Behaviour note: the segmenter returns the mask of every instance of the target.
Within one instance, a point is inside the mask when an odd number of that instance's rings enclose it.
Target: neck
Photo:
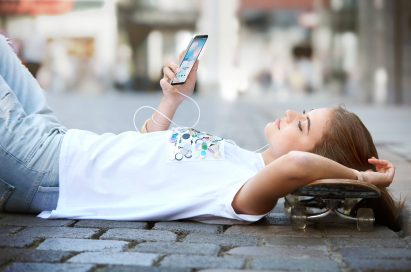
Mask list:
[[[278,158],[273,154],[273,153],[271,149],[271,147],[267,149],[261,153],[262,157],[264,161],[265,165],[267,165],[276,159]]]

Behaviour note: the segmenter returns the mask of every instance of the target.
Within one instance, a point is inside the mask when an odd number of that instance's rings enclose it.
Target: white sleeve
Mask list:
[[[233,186],[226,191],[224,202],[225,207],[225,211],[230,217],[231,218],[237,220],[251,222],[249,223],[255,222],[259,220],[268,214],[268,213],[257,215],[240,214],[236,213],[232,206],[232,203],[237,193],[249,179],[251,176],[248,178],[246,178],[244,182],[239,182],[234,186]]]

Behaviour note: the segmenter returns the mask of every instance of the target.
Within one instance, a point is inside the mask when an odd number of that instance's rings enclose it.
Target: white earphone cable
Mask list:
[[[151,109],[156,112],[162,116],[172,124],[177,127],[179,127],[181,126],[170,119],[170,118],[160,111],[154,108],[154,107],[149,106],[145,105],[147,106],[142,106],[135,111],[133,117],[133,124],[136,131],[139,131],[139,129],[137,128],[135,120],[138,113],[143,109]],[[198,115],[197,119],[192,126],[189,127],[195,128],[198,124],[200,120],[201,116],[201,111],[200,107],[196,101],[192,98],[178,91],[176,92],[187,98],[193,102],[196,107],[198,111]]]
[[[162,116],[166,119],[172,124],[177,127],[181,127],[181,126],[173,121],[167,116],[162,112],[153,107],[145,105],[140,107],[134,112],[133,119],[133,124],[136,131],[140,130],[137,128],[135,120],[138,113],[143,109],[150,109],[156,112]],[[198,114],[197,119],[191,127],[194,128],[197,126],[200,120],[201,116],[201,111],[200,107],[196,101],[192,98],[178,91],[176,92],[187,98],[193,102],[196,107],[198,111]],[[267,144],[262,147],[254,151],[254,152],[258,152],[270,145],[268,144]],[[234,141],[227,139],[227,141],[237,146],[237,145]]]

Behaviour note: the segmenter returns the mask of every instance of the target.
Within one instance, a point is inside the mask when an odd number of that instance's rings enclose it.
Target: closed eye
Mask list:
[[[298,121],[298,127],[301,132],[303,132],[301,121]]]

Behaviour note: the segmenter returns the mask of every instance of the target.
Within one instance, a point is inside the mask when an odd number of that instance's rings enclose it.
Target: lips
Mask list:
[[[276,119],[275,122],[274,122],[278,129],[280,129],[280,125],[281,121],[280,119]]]

